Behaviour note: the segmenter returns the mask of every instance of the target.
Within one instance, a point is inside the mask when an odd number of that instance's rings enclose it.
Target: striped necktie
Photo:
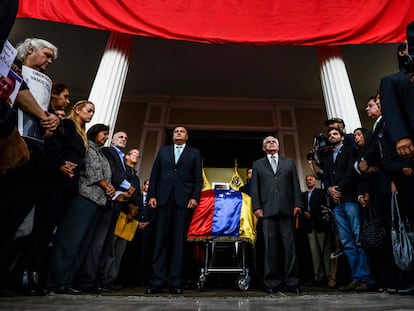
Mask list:
[[[271,166],[273,170],[274,173],[276,173],[277,167],[276,156],[272,155],[271,158]]]

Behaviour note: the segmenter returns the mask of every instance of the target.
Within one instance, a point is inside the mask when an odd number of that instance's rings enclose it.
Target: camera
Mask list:
[[[331,149],[330,144],[327,137],[322,133],[315,133],[313,137],[313,145],[312,149],[306,156],[307,160],[314,161],[315,161],[315,163],[318,167],[322,167],[326,158],[330,153]]]

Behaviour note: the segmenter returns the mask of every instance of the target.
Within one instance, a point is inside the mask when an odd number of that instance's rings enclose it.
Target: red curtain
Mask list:
[[[386,0],[238,0],[20,0],[18,17],[25,17],[78,25],[93,28],[146,36],[211,43],[236,43],[258,45],[280,45],[303,46],[387,43],[399,42],[405,39],[405,26],[414,19],[414,1],[409,0],[390,1]]]

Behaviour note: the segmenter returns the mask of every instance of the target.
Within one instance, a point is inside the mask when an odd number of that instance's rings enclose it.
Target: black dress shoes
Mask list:
[[[82,293],[91,294],[98,294],[102,293],[102,288],[96,286],[92,286],[92,287],[83,288],[81,289]]]
[[[170,294],[183,294],[184,292],[182,288],[170,288],[169,291]]]
[[[0,297],[14,297],[15,295],[15,293],[11,291],[4,289],[0,289]]]
[[[403,295],[414,295],[414,286],[411,286],[411,287],[404,289],[400,290],[399,288],[398,293],[398,294]]]
[[[20,276],[18,292],[22,294],[22,295],[37,296],[47,295],[48,291],[46,290],[40,285],[38,273],[36,271],[32,271],[25,269]]]
[[[61,294],[74,295],[78,295],[82,293],[81,290],[79,290],[69,286],[63,286],[63,287],[55,289],[52,291],[56,294]]]
[[[153,294],[157,294],[162,293],[162,288],[160,287],[151,287],[147,289],[146,289],[145,293],[150,295]]]
[[[292,286],[294,287],[286,287],[286,291],[292,293],[296,294],[300,294],[301,292],[300,288],[296,286]]]
[[[279,292],[279,288],[275,287],[266,287],[265,290],[266,293],[270,294],[274,294]]]

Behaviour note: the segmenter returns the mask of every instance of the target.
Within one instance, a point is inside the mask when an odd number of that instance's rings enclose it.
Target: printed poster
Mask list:
[[[23,79],[28,86],[30,91],[38,103],[44,111],[47,111],[50,103],[50,98],[52,82],[50,78],[46,75],[38,71],[33,69],[26,66],[22,66],[22,73]],[[37,119],[29,115],[20,109],[19,108],[18,115],[18,127],[19,131],[22,136],[31,138],[39,141],[43,141],[43,132],[40,124]]]
[[[6,40],[2,51],[0,55],[0,76],[7,76],[13,62],[17,54],[17,50],[14,48],[10,42]]]

